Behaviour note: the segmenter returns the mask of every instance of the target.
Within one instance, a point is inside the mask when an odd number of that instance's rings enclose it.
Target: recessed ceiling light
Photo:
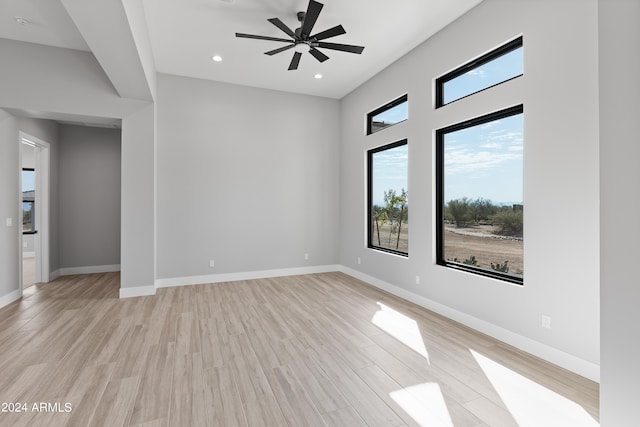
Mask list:
[[[212,58],[212,60],[216,62],[220,62],[222,61],[222,57],[218,55],[214,55]]]
[[[315,80],[316,79],[321,79],[323,78],[322,74],[318,74],[320,73],[314,75]]]
[[[17,16],[15,17],[14,18],[15,22],[22,26],[26,26],[26,25],[30,24],[30,23],[29,19],[22,17]]]

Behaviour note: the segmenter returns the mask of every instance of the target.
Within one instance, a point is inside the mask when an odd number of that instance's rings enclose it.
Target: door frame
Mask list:
[[[35,148],[35,162],[36,178],[35,185],[37,201],[35,205],[35,220],[39,231],[34,236],[34,246],[36,265],[36,282],[49,282],[50,278],[50,204],[50,144],[36,137],[20,131],[18,145],[19,143],[19,203],[18,210],[19,226],[22,228],[22,144],[30,145]],[[22,263],[23,241],[23,235],[20,230],[18,243],[20,256],[19,269],[20,292],[22,293],[23,271]]]

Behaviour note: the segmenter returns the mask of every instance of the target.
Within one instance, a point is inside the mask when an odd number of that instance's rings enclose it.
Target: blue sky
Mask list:
[[[394,124],[402,121],[408,119],[408,102],[404,102],[371,118],[373,121],[382,122],[390,124]]]
[[[510,204],[523,202],[523,115],[520,114],[445,135],[445,196],[445,202],[463,197],[488,199],[496,203]]]
[[[523,73],[523,49],[519,48],[508,53],[445,83],[444,86],[444,104],[476,92],[517,76]]]
[[[23,192],[28,191],[35,190],[35,171],[23,171],[22,176],[22,190]]]
[[[409,190],[407,185],[408,153],[408,144],[373,154],[373,204],[383,206],[384,204],[384,192],[394,188],[399,195],[402,189]]]

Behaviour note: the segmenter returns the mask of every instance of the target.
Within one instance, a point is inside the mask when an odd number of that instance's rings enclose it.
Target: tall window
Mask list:
[[[36,233],[35,214],[35,170],[33,169],[24,168],[22,171],[22,197],[23,201],[22,205],[23,217],[23,233]]]
[[[409,221],[408,186],[408,150],[407,139],[373,149],[368,151],[368,247],[407,256],[409,247],[408,237]]]
[[[436,131],[437,256],[438,264],[498,278],[522,284],[524,275],[523,254],[523,106],[520,105],[450,126]]]
[[[440,107],[462,98],[523,75],[523,39],[520,37],[486,54],[459,67],[436,80],[436,107]]]

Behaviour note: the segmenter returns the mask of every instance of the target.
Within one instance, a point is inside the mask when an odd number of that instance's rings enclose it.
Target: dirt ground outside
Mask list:
[[[492,226],[484,225],[458,228],[453,225],[445,225],[445,260],[452,260],[456,258],[461,262],[475,255],[478,267],[491,270],[491,263],[503,263],[508,260],[509,274],[521,275],[524,269],[523,260],[523,238],[513,238],[501,236],[494,234]]]
[[[408,253],[408,223],[403,223],[401,227],[399,243],[397,249],[396,247],[398,236],[397,230],[392,230],[389,223],[379,227],[379,231],[380,243],[378,240],[378,233],[374,223],[373,227],[372,240],[371,244],[380,247],[398,251]]]

